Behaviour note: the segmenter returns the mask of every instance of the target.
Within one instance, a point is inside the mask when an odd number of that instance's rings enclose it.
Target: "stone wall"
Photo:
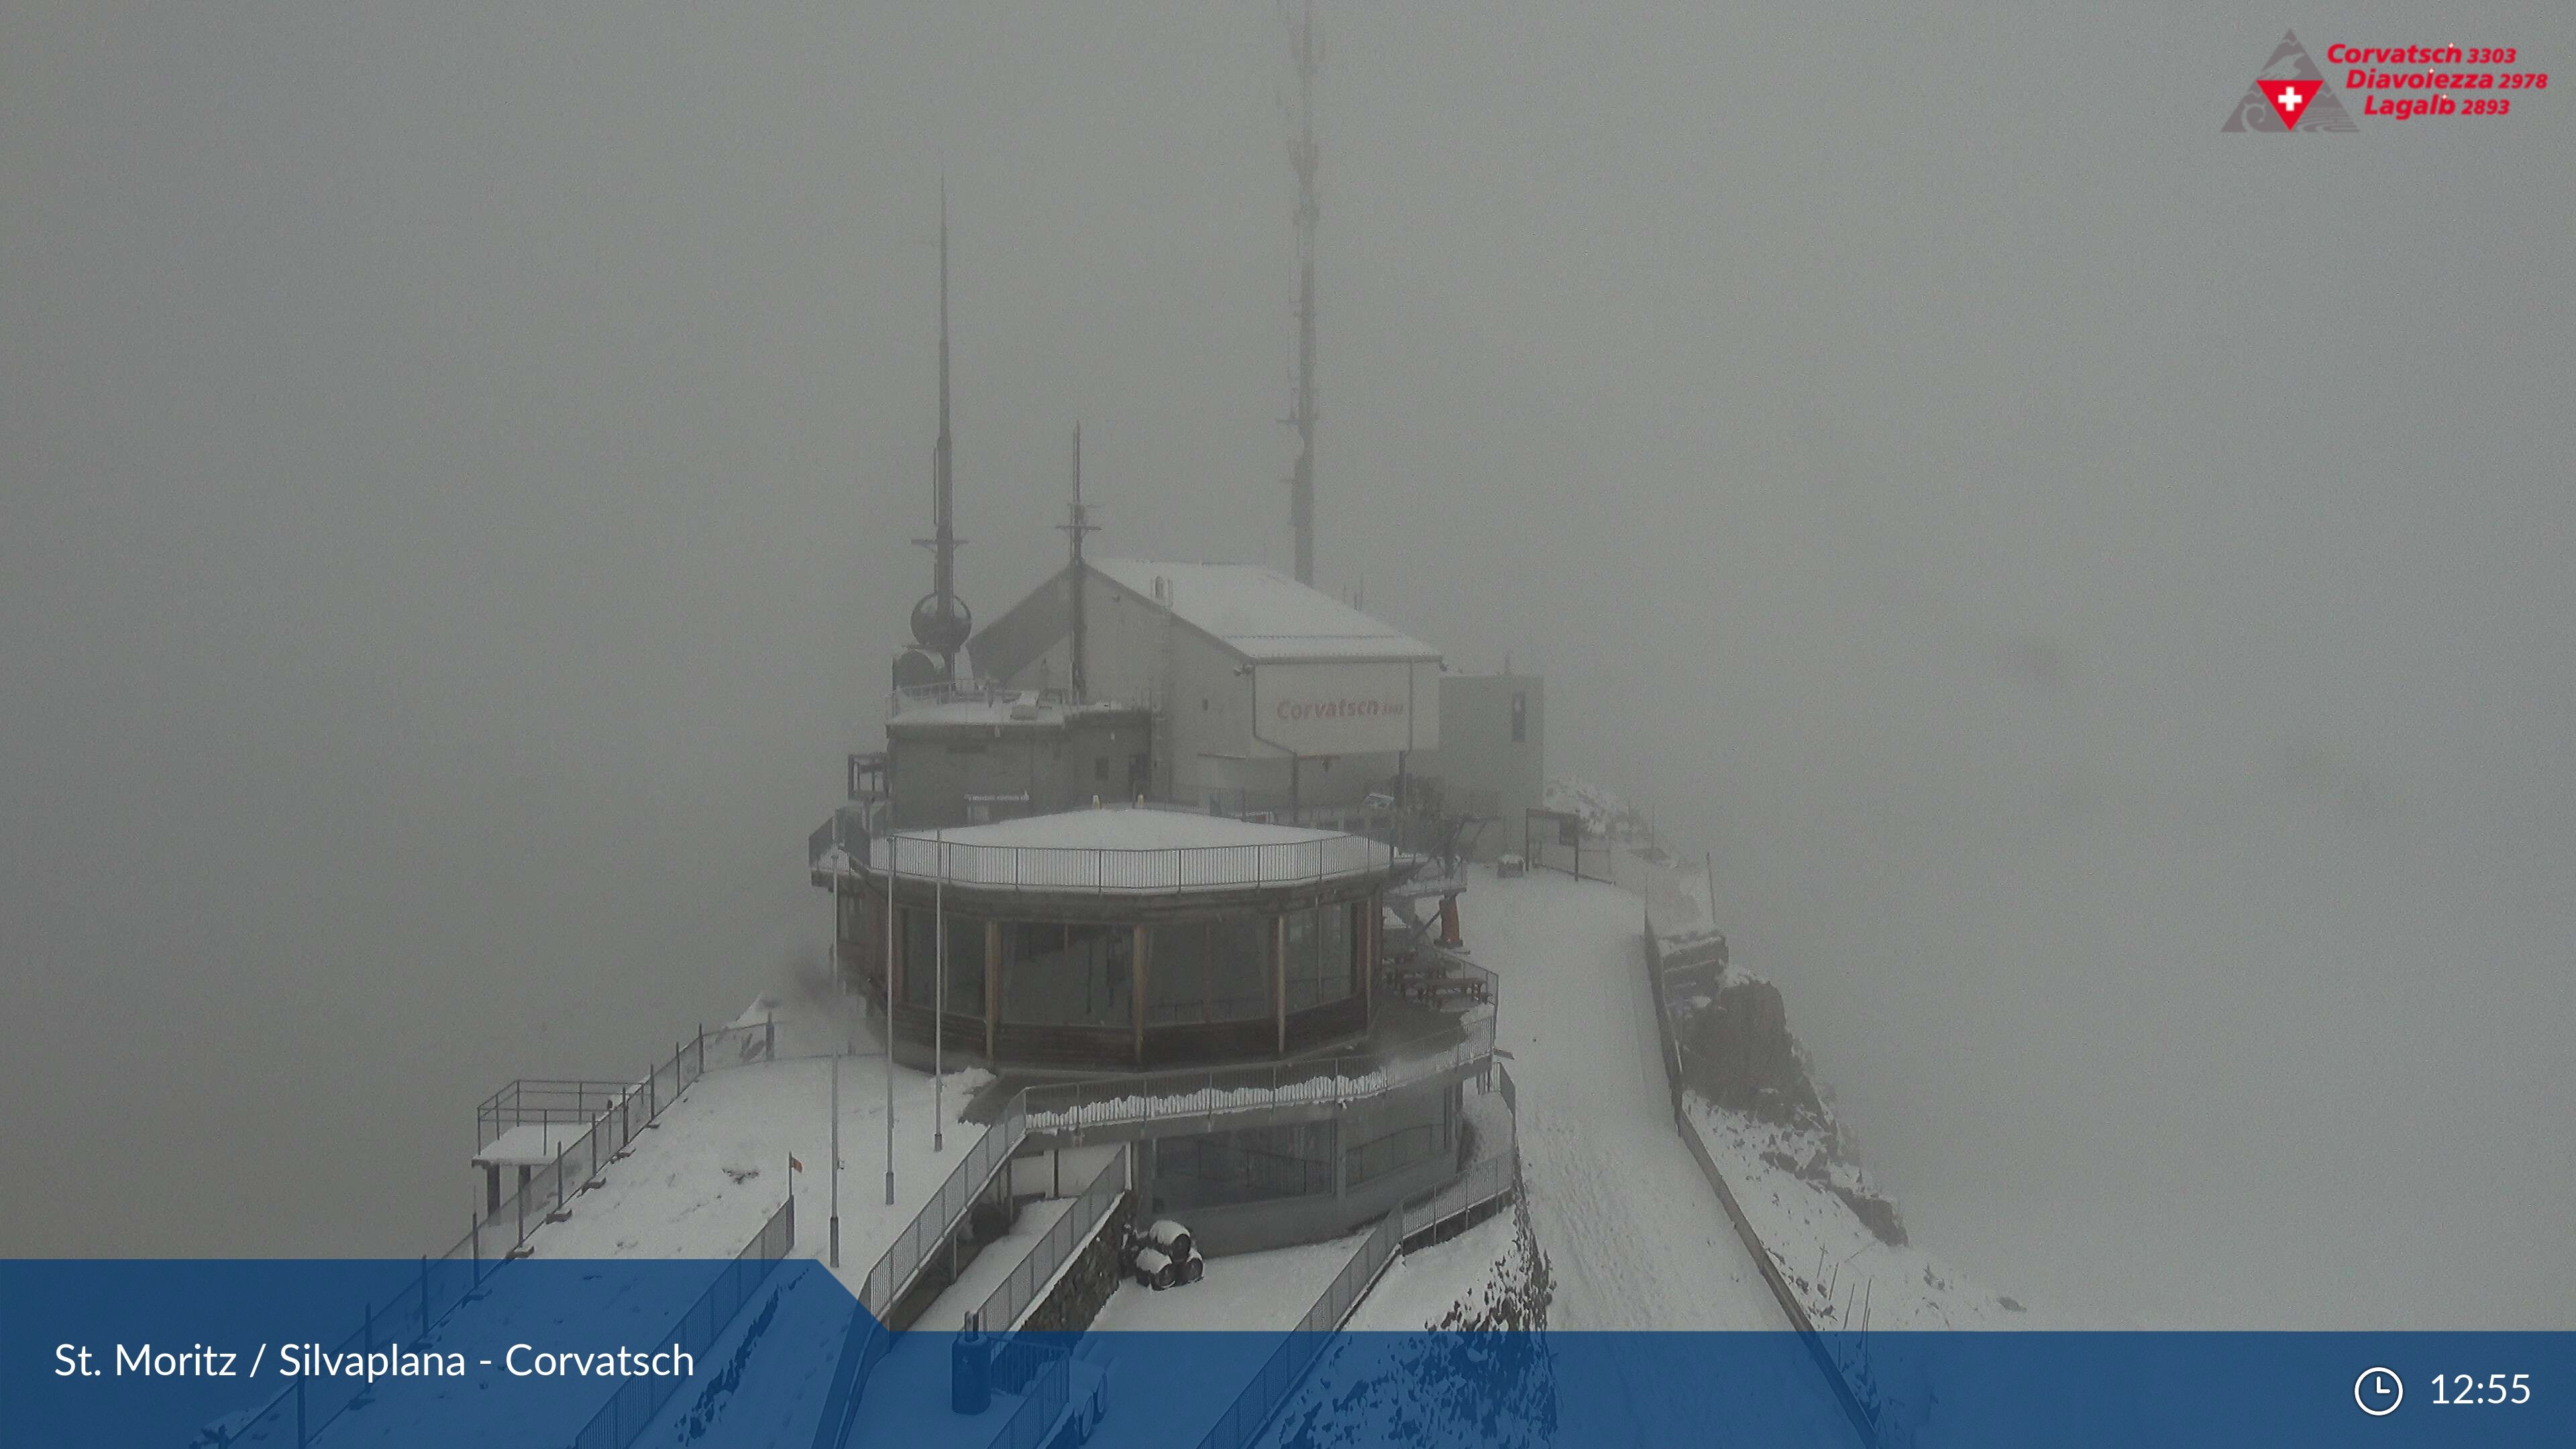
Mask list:
[[[1074,1333],[1086,1330],[1120,1284],[1118,1245],[1134,1214],[1134,1194],[1123,1192],[1100,1231],[1082,1248],[1071,1265],[1026,1320],[1021,1331]]]

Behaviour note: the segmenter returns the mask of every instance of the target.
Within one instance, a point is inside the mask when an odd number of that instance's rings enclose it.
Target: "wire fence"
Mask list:
[[[1385,1215],[1354,1252],[1352,1258],[1200,1441],[1197,1449],[1232,1449],[1251,1441],[1292,1392],[1327,1346],[1327,1335],[1346,1321],[1362,1296],[1395,1257],[1403,1239],[1403,1213],[1400,1208]]]
[[[524,1165],[525,1176],[488,1213],[470,1220],[468,1232],[440,1253],[419,1258],[416,1272],[386,1286],[384,1297],[363,1301],[357,1329],[333,1346],[341,1352],[373,1350],[397,1332],[425,1337],[508,1260],[524,1254],[530,1236],[539,1226],[568,1216],[571,1199],[600,1181],[600,1172],[707,1070],[709,1043],[723,1047],[744,1032],[701,1033],[632,1082],[529,1078],[506,1086],[478,1107],[478,1154],[512,1128],[529,1124],[580,1126],[581,1132],[554,1141],[551,1159]],[[228,1445],[307,1445],[368,1390],[364,1380],[298,1379],[222,1441]]]
[[[1090,1242],[1101,1221],[1129,1187],[1131,1148],[1124,1144],[1006,1278],[996,1286],[975,1312],[974,1321],[990,1331],[1009,1332],[1065,1262]]]
[[[1025,1101],[1016,1096],[962,1158],[942,1185],[869,1270],[860,1293],[861,1304],[880,1320],[888,1317],[901,1297],[916,1283],[930,1253],[944,1242],[981,1192],[1017,1150],[1028,1129]]]
[[[1023,1343],[1015,1339],[995,1355],[992,1380],[995,1390],[1022,1394],[1021,1401],[991,1442],[994,1449],[1038,1449],[1070,1404],[1071,1353],[1062,1346],[1033,1342]]]
[[[792,1251],[795,1239],[794,1199],[792,1193],[753,1239],[717,1277],[673,1326],[666,1339],[691,1355],[711,1354],[716,1342],[782,1258]],[[682,1384],[678,1376],[652,1375],[628,1378],[573,1439],[573,1449],[626,1449],[645,1429]]]
[[[1516,1092],[1506,1068],[1496,1066],[1507,1111],[1504,1121],[1505,1139],[1501,1150],[1485,1152],[1454,1180],[1407,1200],[1401,1207],[1401,1242],[1414,1245],[1418,1239],[1438,1240],[1446,1229],[1459,1224],[1490,1204],[1513,1196],[1520,1182],[1520,1162],[1517,1144]]]

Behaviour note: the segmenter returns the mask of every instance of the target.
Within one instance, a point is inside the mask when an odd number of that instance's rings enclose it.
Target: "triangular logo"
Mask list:
[[[2288,31],[2222,127],[2222,132],[2353,132],[2359,130],[2293,32]]]
[[[2265,80],[2256,83],[2283,121],[2285,129],[2296,129],[2303,106],[2312,100],[2323,82],[2314,80]]]

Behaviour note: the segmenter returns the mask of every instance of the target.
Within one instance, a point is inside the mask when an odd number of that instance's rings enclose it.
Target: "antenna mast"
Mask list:
[[[1295,538],[1295,578],[1310,588],[1314,582],[1314,481],[1317,408],[1315,379],[1317,318],[1315,241],[1321,211],[1317,190],[1318,156],[1313,124],[1313,85],[1322,57],[1322,44],[1314,24],[1312,0],[1304,0],[1299,16],[1291,25],[1291,44],[1300,88],[1298,132],[1289,149],[1300,187],[1295,226],[1299,286],[1298,309],[1299,341],[1293,415],[1286,422],[1298,431],[1299,448],[1291,484],[1291,517]]]
[[[1082,494],[1082,465],[1081,428],[1078,422],[1073,431],[1072,471],[1072,497],[1068,523],[1056,526],[1069,537],[1071,586],[1071,656],[1070,687],[1075,703],[1087,701],[1085,662],[1086,646],[1085,589],[1082,574],[1084,537],[1101,527],[1091,522]]]
[[[913,540],[934,552],[933,591],[916,604],[911,620],[914,635],[920,646],[940,656],[942,682],[956,682],[956,654],[972,633],[972,614],[955,592],[954,564],[956,552],[966,542],[955,535],[953,515],[953,445],[950,400],[950,350],[948,308],[948,232],[944,176],[940,188],[939,272],[938,433],[933,459],[934,529],[932,538]]]

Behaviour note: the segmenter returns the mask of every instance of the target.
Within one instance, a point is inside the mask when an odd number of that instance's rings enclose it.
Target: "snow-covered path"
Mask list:
[[[1675,1131],[1641,958],[1640,900],[1614,886],[1543,873],[1509,881],[1480,876],[1463,900],[1473,959],[1502,979],[1498,1036],[1517,1086],[1520,1142],[1534,1225],[1554,1267],[1558,1292],[1550,1326],[1572,1329],[1784,1329],[1789,1326]]]
[[[1474,960],[1501,978],[1498,1044],[1511,1055],[1525,1184],[1535,1232],[1550,1261],[1557,1288],[1549,1328],[1561,1330],[1790,1330],[1786,1321],[1675,1129],[1642,961],[1641,899],[1612,885],[1547,872],[1503,881],[1480,869],[1461,904]],[[1674,1396],[1607,1383],[1561,1385],[1561,1391],[1599,1400],[1570,1408],[1588,1425],[1629,1424],[1637,1443],[1705,1442],[1711,1425],[1651,1423]],[[1820,1374],[1809,1382],[1763,1393],[1771,1442],[1836,1443],[1851,1437]]]

